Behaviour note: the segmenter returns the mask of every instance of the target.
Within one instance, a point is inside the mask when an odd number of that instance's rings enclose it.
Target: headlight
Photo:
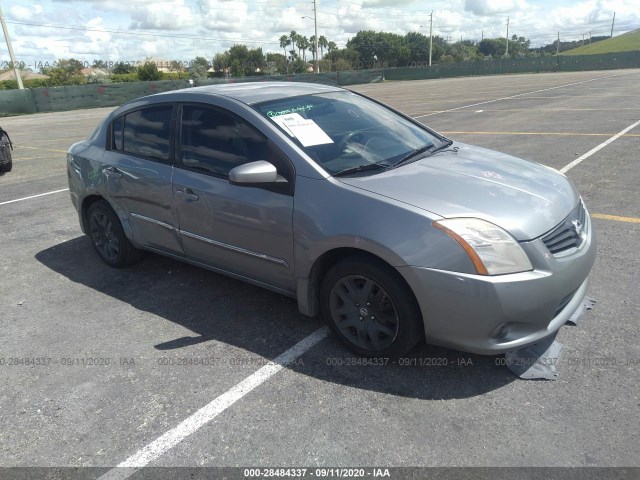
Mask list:
[[[511,235],[501,228],[484,220],[472,218],[456,218],[440,220],[433,222],[434,226],[442,231],[458,242],[469,256],[479,275],[497,275],[532,270],[532,266],[526,254],[517,242]]]

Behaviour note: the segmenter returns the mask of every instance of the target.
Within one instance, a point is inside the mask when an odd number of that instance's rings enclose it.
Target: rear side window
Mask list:
[[[118,151],[165,162],[169,161],[170,155],[170,141],[172,106],[158,106],[137,110],[117,118],[112,123],[112,150]]]

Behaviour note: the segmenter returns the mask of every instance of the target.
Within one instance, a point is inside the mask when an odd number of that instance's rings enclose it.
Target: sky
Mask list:
[[[64,58],[75,58],[90,64],[95,60],[135,62],[149,58],[187,62],[199,55],[209,59],[237,42],[253,48],[262,47],[265,52],[281,52],[279,37],[293,30],[308,37],[314,34],[313,18],[313,1],[263,0],[0,0],[17,60],[35,71],[40,66]],[[636,0],[383,0],[317,0],[318,33],[342,47],[361,29],[398,33],[417,32],[429,35],[430,14],[433,10],[433,33],[454,41],[506,36],[508,19],[510,37],[514,34],[530,39],[532,47],[552,43],[560,32],[561,41],[581,40],[590,36],[609,35],[615,11],[614,35],[640,28],[640,9]],[[6,44],[0,41],[0,69],[10,60]]]

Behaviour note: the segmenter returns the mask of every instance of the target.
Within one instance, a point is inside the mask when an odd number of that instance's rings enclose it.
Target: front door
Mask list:
[[[173,177],[174,205],[178,215],[180,234],[186,256],[194,260],[238,275],[292,292],[295,288],[293,257],[293,168],[281,152],[261,133],[239,117],[225,110],[202,105],[184,105],[181,109],[181,121],[177,162]],[[270,161],[289,182],[282,188],[275,189],[238,186],[228,183],[228,173],[233,167],[257,160]]]

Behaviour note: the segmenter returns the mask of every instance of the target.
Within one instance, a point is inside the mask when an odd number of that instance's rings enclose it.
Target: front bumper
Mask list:
[[[477,354],[494,355],[521,348],[534,343],[558,330],[581,305],[587,291],[587,278],[596,258],[596,243],[589,218],[586,238],[580,247],[567,254],[552,256],[540,239],[522,244],[534,267],[533,271],[497,276],[482,276],[411,266],[397,268],[414,291],[422,312],[427,343],[444,346]]]

